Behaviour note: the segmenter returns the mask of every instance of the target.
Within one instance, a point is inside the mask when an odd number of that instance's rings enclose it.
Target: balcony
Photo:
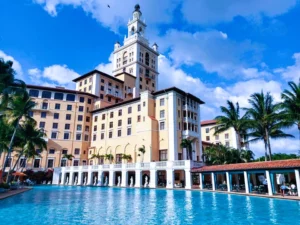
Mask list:
[[[123,100],[121,99],[123,99],[122,94],[123,93],[115,92],[117,91],[107,89],[105,93],[107,97],[108,96],[119,99]]]
[[[182,133],[183,136],[186,137],[190,137],[199,138],[200,137],[200,133],[198,132],[193,131],[189,130],[184,130]]]
[[[147,74],[145,75],[145,79],[149,81],[155,78],[153,77],[155,76],[149,76],[151,75]]]
[[[127,89],[126,92],[128,95],[133,95],[133,90],[131,89]]]

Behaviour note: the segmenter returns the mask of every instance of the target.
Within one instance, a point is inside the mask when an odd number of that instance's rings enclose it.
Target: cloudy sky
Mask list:
[[[132,12],[135,4],[139,3],[147,26],[147,35],[151,44],[157,42],[161,54],[159,58],[159,88],[176,86],[194,94],[206,102],[202,110],[202,119],[210,119],[218,115],[220,105],[224,105],[227,99],[238,103],[242,106],[247,106],[249,94],[262,91],[271,92],[276,101],[280,101],[280,94],[287,86],[288,81],[297,81],[300,77],[300,31],[299,27],[300,13],[300,2],[296,0],[253,0],[249,1],[227,0],[125,0],[104,0],[0,0],[0,19],[1,23],[0,40],[0,57],[14,61],[14,67],[19,77],[28,83],[52,86],[59,85],[74,89],[72,79],[95,68],[111,73],[111,52],[116,41],[122,42],[126,33],[128,19],[132,17]],[[299,147],[297,139],[271,140],[274,152],[296,153]],[[264,151],[260,142],[250,146],[259,157]],[[296,127],[288,131],[297,136]]]

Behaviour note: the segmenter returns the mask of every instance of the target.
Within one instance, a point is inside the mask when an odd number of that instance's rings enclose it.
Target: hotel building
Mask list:
[[[171,188],[176,184],[191,189],[191,168],[202,164],[201,159],[202,151],[200,113],[200,105],[204,103],[198,97],[174,87],[158,90],[158,47],[156,43],[150,47],[149,42],[146,37],[146,25],[142,20],[142,14],[137,4],[133,13],[133,17],[128,23],[128,34],[122,46],[118,41],[114,46],[113,57],[113,70],[111,76],[96,69],[73,80],[76,84],[76,90],[69,90],[59,87],[53,88],[29,85],[27,86],[29,93],[37,105],[32,114],[39,127],[45,129],[48,139],[47,151],[40,152],[42,157],[27,161],[27,166],[31,169],[41,169],[54,168],[53,184],[83,185],[104,184],[106,179],[109,186],[120,185],[124,186],[133,185],[138,188],[146,184],[148,179],[149,187],[164,186]],[[192,159],[188,160],[188,152],[179,146],[184,138],[192,140]],[[63,154],[71,154],[75,157],[69,162],[63,158]],[[2,157],[0,164],[4,162]],[[140,151],[141,147],[145,151]],[[14,156],[11,161],[15,160]]]

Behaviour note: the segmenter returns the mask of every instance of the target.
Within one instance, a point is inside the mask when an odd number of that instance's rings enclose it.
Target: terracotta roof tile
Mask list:
[[[206,172],[223,171],[227,171],[246,170],[250,170],[267,169],[271,169],[269,170],[276,169],[283,169],[300,168],[300,160],[298,159],[293,159],[291,160],[281,160],[275,161],[261,162],[241,163],[236,164],[220,165],[204,166],[200,168],[194,168],[190,171],[195,172]]]
[[[201,125],[207,125],[216,124],[216,120],[204,120],[206,121],[201,121]]]

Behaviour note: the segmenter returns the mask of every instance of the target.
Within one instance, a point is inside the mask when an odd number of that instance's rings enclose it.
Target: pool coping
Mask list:
[[[33,189],[29,187],[30,188],[23,188],[15,190],[11,190],[7,192],[3,193],[0,194],[0,201],[7,198],[23,193],[29,191]]]

